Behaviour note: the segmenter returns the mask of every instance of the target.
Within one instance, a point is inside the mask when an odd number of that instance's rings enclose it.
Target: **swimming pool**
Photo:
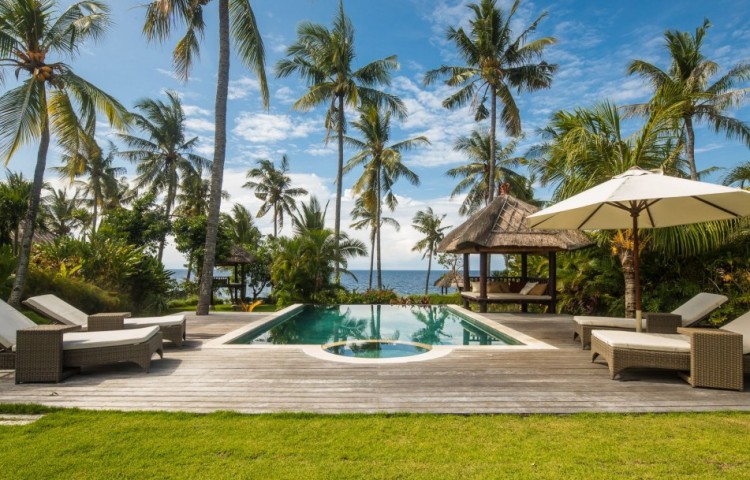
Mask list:
[[[368,358],[389,358],[422,354],[437,345],[475,346],[484,345],[523,345],[519,341],[448,307],[440,306],[358,305],[342,305],[326,306],[304,305],[243,334],[227,343],[245,345],[322,345],[326,352],[338,355]]]

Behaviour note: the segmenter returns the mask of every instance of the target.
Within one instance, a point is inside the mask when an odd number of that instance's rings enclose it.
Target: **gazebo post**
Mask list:
[[[242,285],[241,288],[241,301],[244,302],[246,297],[246,283],[245,279],[246,277],[245,266],[243,263],[240,267],[240,281]]]
[[[487,313],[487,253],[480,253],[480,297],[479,295],[480,311],[482,313]]]
[[[528,280],[528,254],[524,251],[521,255],[521,282],[524,286]],[[521,303],[521,310],[524,314],[528,312],[528,303]]]
[[[468,292],[471,290],[470,285],[470,253],[463,253],[463,291]],[[463,307],[469,309],[469,301],[466,297],[462,297],[463,301]]]
[[[550,251],[548,254],[548,268],[549,272],[548,279],[548,294],[552,297],[549,305],[551,314],[556,312],[556,255],[557,251]]]

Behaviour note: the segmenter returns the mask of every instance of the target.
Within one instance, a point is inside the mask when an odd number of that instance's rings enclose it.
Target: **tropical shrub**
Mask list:
[[[32,265],[28,274],[28,282],[24,295],[28,297],[45,294],[53,294],[58,296],[79,309],[87,313],[114,311],[130,311],[132,305],[129,297],[119,292],[111,292],[81,278],[61,276],[57,272],[41,269]]]

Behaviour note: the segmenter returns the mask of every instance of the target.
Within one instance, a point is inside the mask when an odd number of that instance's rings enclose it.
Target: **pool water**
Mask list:
[[[403,345],[409,343],[429,345],[517,345],[521,343],[442,306],[356,305],[317,306],[306,305],[288,317],[283,318],[262,330],[251,331],[231,342],[237,344],[284,344],[301,345],[318,344],[323,345],[332,353],[349,356],[378,357],[412,355],[422,353],[427,350]]]

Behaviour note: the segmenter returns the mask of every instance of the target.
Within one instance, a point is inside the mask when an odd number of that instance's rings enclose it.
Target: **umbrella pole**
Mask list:
[[[641,293],[640,285],[639,258],[639,243],[638,220],[638,211],[634,209],[631,212],[633,223],[632,231],[633,239],[633,254],[634,270],[635,306],[636,310],[635,313],[636,331],[641,333],[642,329]]]

